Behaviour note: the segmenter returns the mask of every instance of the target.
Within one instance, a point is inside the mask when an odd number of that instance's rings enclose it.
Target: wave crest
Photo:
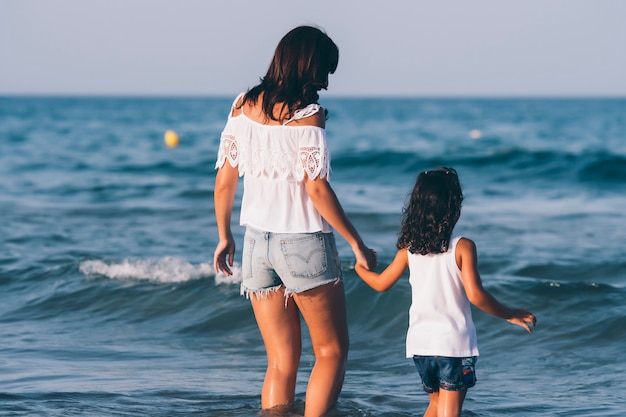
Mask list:
[[[79,266],[80,272],[89,277],[98,276],[102,276],[118,280],[134,279],[135,280],[144,280],[161,283],[168,283],[185,282],[191,280],[214,276],[212,265],[208,263],[192,264],[176,258],[170,257],[166,257],[159,259],[126,259],[119,263],[108,263],[101,260],[90,260],[81,262]]]

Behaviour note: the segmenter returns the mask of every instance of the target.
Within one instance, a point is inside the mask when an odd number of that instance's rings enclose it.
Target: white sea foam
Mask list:
[[[216,274],[215,279],[216,284],[238,284],[242,282],[242,276],[241,269],[239,265],[234,265],[231,270],[233,274],[229,276],[225,274],[220,272],[221,273]]]
[[[84,261],[80,263],[79,268],[80,272],[89,277],[98,275],[118,280],[132,279],[137,280],[146,280],[154,282],[165,283],[183,282],[196,279],[215,276],[211,263],[191,264],[180,259],[169,257],[165,257],[160,259],[126,259],[118,263],[112,262],[108,263],[101,260],[94,260]]]

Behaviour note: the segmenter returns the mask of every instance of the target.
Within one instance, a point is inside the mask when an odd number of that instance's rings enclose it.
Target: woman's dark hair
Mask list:
[[[407,206],[403,210],[400,232],[397,243],[397,249],[405,249],[414,254],[444,253],[448,250],[450,238],[454,227],[459,219],[463,197],[461,186],[456,171],[452,168],[443,167],[435,170],[421,172],[418,176]]]
[[[277,46],[271,63],[266,75],[261,79],[261,83],[248,91],[245,96],[242,105],[248,101],[255,103],[262,92],[262,110],[271,120],[278,120],[275,114],[274,106],[279,103],[283,103],[282,114],[286,107],[288,117],[292,116],[295,111],[312,103],[317,103],[319,98],[318,91],[328,87],[328,76],[336,70],[338,63],[338,47],[324,32],[317,28],[309,26],[301,26],[293,29],[283,37]]]

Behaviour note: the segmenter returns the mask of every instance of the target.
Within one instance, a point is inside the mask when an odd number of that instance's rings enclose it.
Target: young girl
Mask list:
[[[397,245],[398,251],[392,263],[380,274],[366,269],[357,264],[355,270],[365,282],[377,291],[387,291],[409,267],[412,292],[412,304],[409,311],[409,324],[406,341],[406,356],[413,359],[423,383],[424,390],[429,394],[430,402],[424,417],[447,416],[459,416],[467,390],[475,384],[475,364],[478,354],[476,331],[471,314],[470,303],[490,314],[502,318],[531,332],[530,324],[536,325],[536,317],[525,309],[511,309],[502,304],[483,288],[477,267],[477,254],[474,242],[466,238],[451,235],[460,215],[463,196],[457,173],[453,168],[445,168],[419,173],[408,204],[403,213],[401,228]]]

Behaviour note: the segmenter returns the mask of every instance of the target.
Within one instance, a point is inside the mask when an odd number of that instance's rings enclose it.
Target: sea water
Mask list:
[[[214,275],[211,262],[217,236],[213,207],[214,168],[220,135],[233,98],[126,98],[0,97],[0,416],[257,416],[266,361],[264,349],[249,303],[239,292],[242,231],[235,213],[233,230],[238,243],[234,276]],[[401,212],[419,171],[443,165],[457,168],[466,198],[456,232],[476,241],[483,285],[504,303],[527,308],[539,318],[533,334],[474,309],[481,355],[477,365],[478,384],[469,391],[462,416],[623,416],[626,411],[626,365],[623,360],[626,330],[626,99],[347,99],[323,97],[322,104],[329,110],[327,128],[332,158],[332,184],[348,215],[368,245],[377,250],[381,269],[393,259]],[[337,237],[347,294],[351,346],[344,388],[332,416],[415,416],[423,414],[428,402],[412,362],[403,356],[410,288],[406,277],[385,294],[372,291],[355,275],[350,247]],[[302,410],[306,384],[314,359],[306,331],[296,391],[296,409]],[[164,146],[163,135],[168,128],[177,132],[181,141],[175,149]],[[240,205],[241,186],[237,192],[236,213]]]

